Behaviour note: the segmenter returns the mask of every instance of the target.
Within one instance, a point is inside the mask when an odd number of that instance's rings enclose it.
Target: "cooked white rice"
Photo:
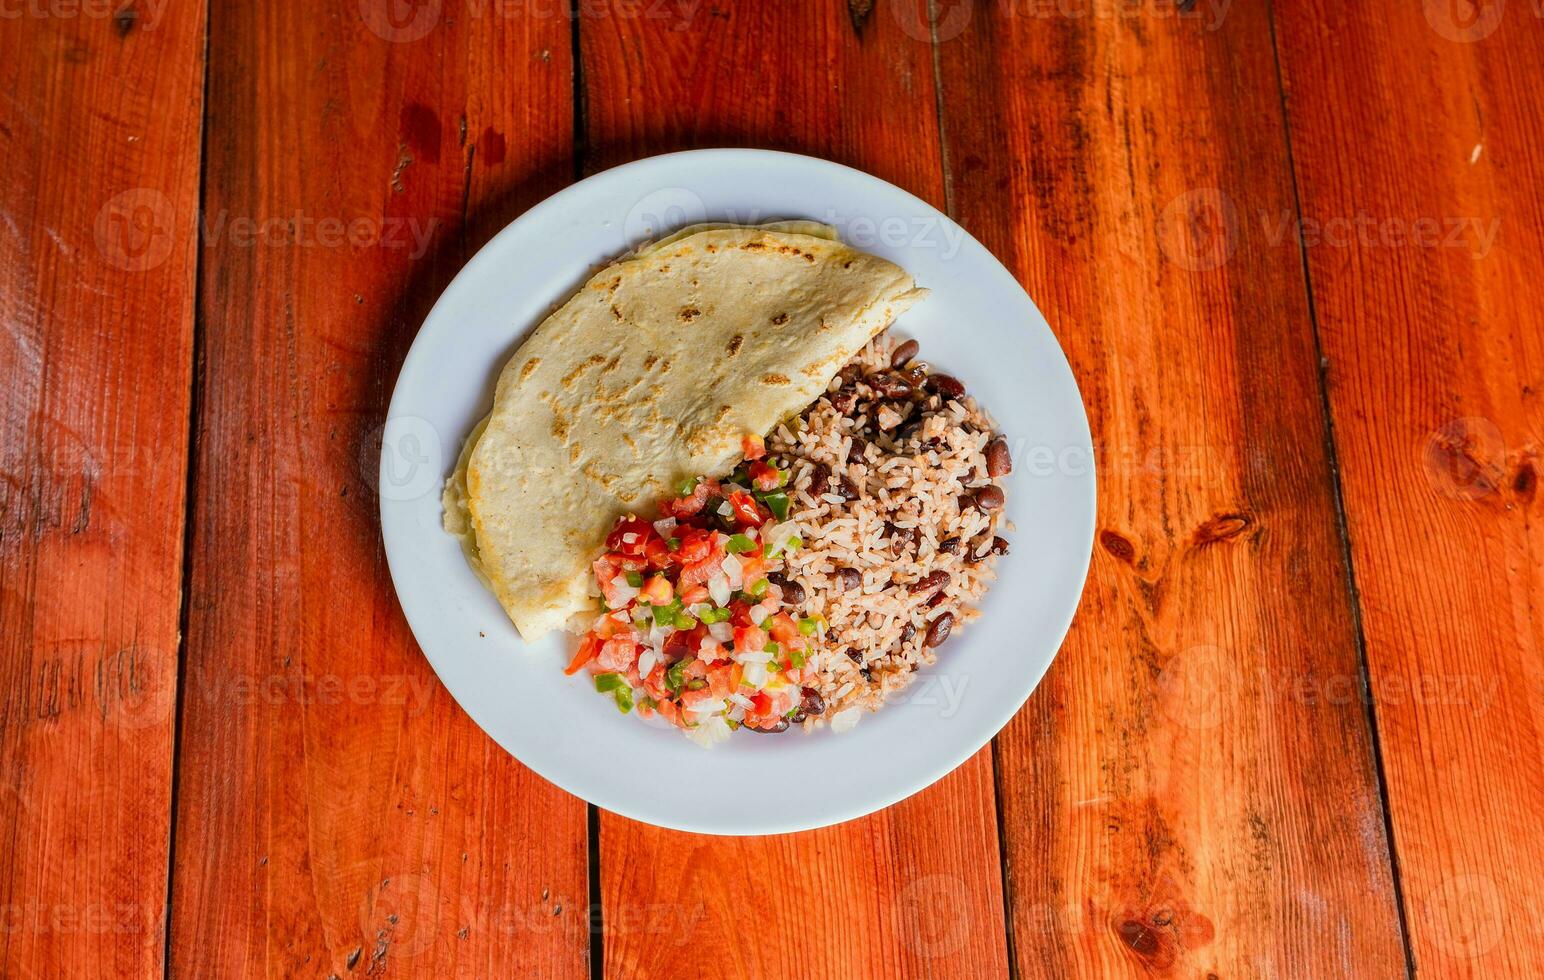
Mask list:
[[[848,417],[833,406],[831,396],[844,387],[840,375],[828,392],[796,420],[778,427],[768,440],[768,451],[793,462],[789,520],[797,523],[805,545],[790,559],[786,574],[806,589],[802,615],[824,617],[829,628],[816,649],[817,690],[824,702],[824,711],[803,721],[808,730],[831,718],[835,730],[850,728],[863,709],[875,710],[908,684],[920,665],[932,664],[944,646],[927,646],[928,630],[947,614],[956,632],[979,614],[975,607],[993,578],[992,544],[1002,511],[960,506],[961,496],[991,484],[984,452],[994,435],[991,422],[970,397],[934,397],[935,409],[913,405],[902,422],[890,404],[871,405],[876,417]],[[853,359],[866,372],[888,369],[897,342],[884,333]],[[818,464],[829,467],[829,487],[839,489],[844,478],[860,495],[851,501],[839,492],[813,493]],[[950,577],[942,589],[913,593],[911,586],[940,570]],[[861,454],[849,456],[855,431],[878,431]],[[904,451],[891,437],[904,431],[908,422],[915,424],[915,441]],[[848,592],[841,580],[842,569],[855,569],[862,585]],[[873,391],[861,376],[846,388],[863,398]],[[956,554],[939,547],[952,539]]]

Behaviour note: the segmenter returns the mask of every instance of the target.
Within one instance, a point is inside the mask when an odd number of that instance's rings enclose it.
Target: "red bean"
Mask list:
[[[800,708],[803,714],[812,716],[822,714],[826,706],[823,698],[820,693],[813,688],[805,687],[801,690],[802,697]]]
[[[895,349],[891,358],[891,367],[897,367],[901,366],[918,355],[920,348],[920,344],[914,338],[904,342]]]
[[[928,389],[948,398],[956,399],[964,395],[966,389],[962,383],[953,377],[945,374],[933,374],[927,378],[925,384]]]
[[[1012,469],[1011,457],[1005,439],[999,437],[991,441],[985,448],[985,452],[988,474],[993,479],[1010,473]]]
[[[812,472],[810,486],[810,492],[812,496],[818,497],[826,493],[829,488],[830,469],[825,463],[816,463]]]
[[[975,503],[981,510],[991,512],[999,509],[1005,504],[1005,496],[1002,490],[994,485],[988,485],[978,489],[975,493]]]
[[[949,584],[951,577],[948,572],[940,569],[934,571],[922,579],[912,584],[909,589],[913,595],[917,595],[942,589]]]
[[[937,647],[948,639],[953,623],[953,613],[945,613],[933,621],[927,632],[924,642],[927,647]]]

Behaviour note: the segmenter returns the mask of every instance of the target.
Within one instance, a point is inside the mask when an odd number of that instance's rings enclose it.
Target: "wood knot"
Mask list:
[[[874,6],[874,0],[848,0],[848,10],[855,34],[861,37],[863,29]]]
[[[1244,534],[1255,523],[1251,517],[1242,513],[1228,513],[1215,516],[1202,524],[1196,531],[1193,548],[1200,549],[1215,544],[1235,539]]]
[[[1158,933],[1146,923],[1137,919],[1128,919],[1118,925],[1117,934],[1126,946],[1143,959],[1150,959],[1157,955],[1162,945]]]
[[[1519,466],[1513,480],[1513,489],[1516,495],[1524,502],[1530,502],[1535,495],[1537,484],[1537,476],[1535,468],[1531,460],[1523,460]]]
[[[1131,541],[1119,533],[1108,530],[1100,531],[1099,540],[1100,544],[1110,555],[1127,564],[1133,564],[1135,556],[1135,548]]]

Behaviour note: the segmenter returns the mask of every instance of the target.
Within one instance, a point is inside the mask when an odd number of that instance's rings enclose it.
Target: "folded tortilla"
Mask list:
[[[846,361],[924,293],[900,267],[842,244],[830,228],[803,222],[754,227],[698,225],[656,242],[598,273],[533,332],[502,370],[490,415],[471,433],[443,496],[446,529],[460,536],[469,559],[528,642],[566,624],[574,614],[594,607],[589,570],[615,520],[630,511],[652,516],[653,505],[687,477],[725,474],[742,457],[741,437],[762,434],[816,400]]]

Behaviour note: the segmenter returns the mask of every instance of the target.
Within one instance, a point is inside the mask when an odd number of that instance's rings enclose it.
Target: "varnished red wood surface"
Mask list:
[[[1544,324],[1535,282],[1544,252],[1540,91],[1544,23],[1531,3],[1043,3],[904,0],[537,2],[216,0],[205,5],[31,3],[0,14],[0,621],[0,976],[226,977],[1135,976],[1532,976],[1541,972],[1538,754],[1544,722],[1537,503]],[[1079,378],[1095,435],[1100,525],[1082,611],[1048,678],[993,746],[924,793],[869,818],[807,834],[739,840],[680,835],[598,813],[525,771],[480,733],[440,688],[401,618],[379,544],[376,489],[382,418],[401,358],[432,301],[481,241],[573,177],[660,151],[745,144],[812,153],[866,169],[953,211],[1021,280],[1050,320]],[[432,492],[460,432],[389,446],[402,492]]]
[[[1313,292],[1322,343],[1396,847],[1415,967],[1421,976],[1544,976],[1544,858],[1538,846],[1544,776],[1535,761],[1544,745],[1544,535],[1538,480],[1544,432],[1544,318],[1539,282],[1544,262],[1544,110],[1537,81],[1544,54],[1544,24],[1538,4],[1342,4],[1296,0],[1278,6],[1278,25]]]
[[[668,930],[606,929],[605,972],[615,976],[730,977],[993,976],[1006,972],[1006,942],[990,753],[983,750],[947,778],[916,796],[873,816],[814,833],[747,839],[693,837],[602,814],[599,856],[603,915],[630,916],[640,909],[669,908],[678,913]],[[618,17],[580,20],[591,170],[643,155],[697,146],[754,144],[814,154],[871,171],[942,206],[944,188],[925,2],[905,0],[855,26],[851,12],[840,5],[734,5],[665,17]],[[745,942],[747,914],[765,934],[799,941]],[[786,900],[757,897],[769,881]],[[756,220],[822,215],[764,215]]]
[[[1047,314],[1077,374],[1098,446],[1099,515],[1093,564],[1079,617],[1051,672],[997,745],[1016,974],[1022,978],[1140,973],[1197,977],[1394,976],[1405,967],[1367,713],[1358,698],[1326,695],[1355,689],[1360,672],[1328,459],[1314,339],[1299,256],[1290,242],[1274,247],[1246,215],[1292,213],[1293,200],[1266,9],[1235,4],[1215,31],[1205,10],[1166,18],[1035,18],[1005,7],[980,8],[940,50],[945,107],[987,90],[997,95],[945,120],[958,218],[1012,267]]]
[[[484,236],[572,176],[570,32],[564,18],[417,16],[398,4],[350,4],[326,12],[303,0],[217,2],[212,7],[203,266],[189,617],[170,948],[172,973],[181,977],[474,976],[585,977],[588,953],[585,807],[507,757],[456,707],[416,648],[394,597],[379,538],[376,481],[382,422],[397,367],[430,304]],[[435,494],[460,433],[422,434],[418,444],[394,446],[400,464],[393,492]]]
[[[7,14],[0,24],[0,383],[0,977],[158,976],[163,962],[183,538],[203,59],[203,9],[196,5],[137,15],[45,19]]]

